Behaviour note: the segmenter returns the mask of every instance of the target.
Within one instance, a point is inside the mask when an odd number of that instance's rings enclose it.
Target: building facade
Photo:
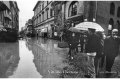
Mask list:
[[[36,30],[39,36],[49,37],[52,38],[52,24],[54,24],[54,19],[53,15],[54,17],[54,12],[51,6],[52,1],[38,1],[33,10],[34,12],[34,16],[33,23]]]
[[[67,27],[68,28],[72,26],[73,23],[74,25],[74,26],[84,21],[84,19],[88,19],[86,20],[89,21],[93,22],[93,19],[95,19],[95,22],[101,25],[105,31],[105,33],[107,36],[110,31],[115,28],[119,30],[119,36],[120,34],[120,1],[50,1],[50,4],[49,1],[38,1],[38,2],[35,7],[33,11],[35,12],[34,15],[34,22],[35,28],[39,30],[38,32],[42,31],[42,30],[41,28],[49,26],[51,28],[52,26],[51,32],[49,33],[47,28],[47,32],[49,36],[50,33],[51,37],[55,36],[54,35],[54,32],[57,32],[57,35],[60,36],[60,34],[61,30]],[[54,11],[53,16],[52,18],[47,19],[47,17],[50,17],[51,13],[49,10],[53,10]],[[41,7],[44,6],[45,8]],[[45,33],[45,30],[43,30],[44,31]],[[46,4],[46,8],[45,6]],[[47,11],[48,9],[48,13]]]
[[[11,11],[11,15],[12,21],[11,22],[13,30],[14,29],[18,31],[19,31],[19,9],[17,5],[17,2],[13,1],[10,1]]]
[[[11,39],[15,38],[16,39],[18,34],[19,28],[19,10],[17,4],[17,2],[15,1],[0,1],[0,32],[3,31],[7,31],[5,33],[7,34],[3,36],[6,37],[4,39],[3,38],[1,33],[1,37],[3,40],[6,38],[6,39],[11,38]],[[11,33],[10,30],[13,32],[15,33]]]
[[[119,36],[120,34],[120,20],[119,16],[120,8],[120,2],[118,1],[63,1],[65,2],[54,1],[52,7],[53,5],[53,7],[55,11],[55,16],[58,16],[56,17],[55,18],[55,24],[59,27],[63,28],[67,27],[64,25],[68,25],[66,26],[71,27],[73,22],[74,24],[74,26],[79,23],[84,21],[84,19],[87,19],[87,21],[92,21],[92,23],[94,18],[96,20],[94,21],[101,25],[104,29],[106,34],[108,34],[109,30],[111,31],[112,29],[117,28],[119,31]],[[63,21],[60,21],[60,17],[61,19]],[[111,26],[111,28],[108,27]],[[63,23],[58,23],[61,22]],[[62,15],[62,19],[61,17]],[[60,25],[61,24],[63,25]]]
[[[97,4],[96,22],[100,24],[105,30],[105,33],[108,33],[108,31],[114,29],[115,28],[119,30],[119,36],[120,34],[120,1],[98,1]],[[109,28],[109,26],[110,25],[113,27]]]
[[[84,1],[54,1],[52,4],[52,6],[55,12],[55,18],[54,22],[56,26],[55,29],[57,29],[58,35],[59,37],[60,35],[60,33],[62,29],[71,27],[73,22],[74,26],[79,23],[82,22],[83,22],[84,14]]]

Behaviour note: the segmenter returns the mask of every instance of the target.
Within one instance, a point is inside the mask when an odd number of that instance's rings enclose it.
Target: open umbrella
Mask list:
[[[88,30],[88,28],[92,28],[97,30],[95,31],[104,31],[104,30],[98,23],[92,22],[83,22],[79,24],[74,27],[75,28],[81,30]]]
[[[80,30],[74,27],[70,27],[69,30],[69,31],[74,32],[80,32]]]

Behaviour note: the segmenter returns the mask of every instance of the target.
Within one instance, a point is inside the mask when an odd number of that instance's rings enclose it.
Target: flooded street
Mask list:
[[[12,76],[10,76],[8,77],[15,78],[23,78],[21,77],[26,78],[40,78],[41,76],[36,70],[35,64],[33,63],[33,59],[34,57],[32,53],[32,51],[29,51],[25,44],[25,41],[19,41],[19,49],[20,47],[19,51],[20,49],[19,53],[20,51],[19,57],[20,55],[20,59],[17,69]]]
[[[69,50],[68,48],[59,48],[57,47],[58,41],[50,39],[45,39],[41,38],[35,39],[37,38],[27,38],[23,40],[19,40],[18,42],[14,43],[0,43],[0,78],[65,78],[74,78],[78,77],[79,78],[83,78],[84,74],[85,71],[87,66],[86,65],[85,66],[86,62],[80,62],[80,61],[85,59],[85,60],[87,59],[82,57],[83,56],[86,57],[84,54],[80,54],[80,52],[75,58],[80,57],[78,61],[76,59],[71,62],[77,63],[75,64],[70,64],[71,61],[70,61],[66,58]],[[118,56],[117,56],[113,67],[112,70],[118,72],[119,75],[120,65],[120,55]],[[78,71],[79,69],[79,73]]]
[[[68,52],[68,49],[63,49],[57,48],[57,44],[58,42],[54,40],[46,39],[38,38],[40,39],[34,39],[28,38],[24,40],[20,40],[19,42],[13,43],[1,43],[0,46],[1,50],[0,55],[0,77],[3,78],[43,78],[59,78],[61,75],[62,69],[66,66],[69,64],[63,62],[65,58],[65,54],[63,54]]]

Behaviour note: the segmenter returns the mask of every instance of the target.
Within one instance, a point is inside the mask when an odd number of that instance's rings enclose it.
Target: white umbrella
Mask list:
[[[92,28],[97,30],[95,31],[104,31],[104,30],[98,23],[92,22],[83,22],[75,26],[76,29],[83,30],[88,30],[88,28]]]
[[[69,30],[72,32],[80,32],[80,30],[74,27],[70,27]]]

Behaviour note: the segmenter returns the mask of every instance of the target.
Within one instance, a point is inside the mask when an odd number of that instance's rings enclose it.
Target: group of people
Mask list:
[[[106,63],[106,68],[105,66],[106,71],[110,73],[111,71],[111,69],[114,63],[115,57],[119,54],[120,38],[118,35],[118,31],[117,29],[113,29],[112,32],[113,33],[109,36],[106,36],[106,38],[102,32],[96,32],[96,30],[91,28],[88,28],[88,30],[85,46],[85,53],[87,53],[88,57],[88,61],[90,66],[88,66],[88,70],[88,75],[85,76],[96,77],[98,74],[97,75],[98,71],[98,65],[99,61],[103,62],[101,64],[101,68],[103,65],[104,59]],[[71,56],[71,52],[69,52],[73,49],[76,49],[77,52],[78,50],[79,34],[68,32],[70,31],[65,30],[64,32],[65,34],[63,35],[64,41],[65,41],[69,44],[69,48],[70,48],[68,55],[69,53],[69,56]],[[81,44],[83,44],[84,43],[82,39],[81,42],[82,40]],[[90,73],[92,73],[90,72],[94,73],[94,75],[92,74],[93,75],[89,74]]]
[[[112,32],[113,33],[109,36],[105,36],[107,37],[105,39],[104,36],[101,32],[95,32],[95,29],[89,29],[88,40],[86,46],[86,52],[88,56],[88,59],[91,65],[91,69],[92,68],[96,69],[94,71],[95,75],[94,73],[93,77],[97,77],[95,76],[98,75],[98,71],[97,69],[100,58],[101,60],[101,67],[103,66],[103,62],[105,62],[105,67],[106,72],[111,74],[111,69],[114,63],[115,57],[118,56],[119,52],[120,44],[120,37],[118,35],[118,31],[117,29],[113,29]],[[104,60],[105,57],[105,61]]]

